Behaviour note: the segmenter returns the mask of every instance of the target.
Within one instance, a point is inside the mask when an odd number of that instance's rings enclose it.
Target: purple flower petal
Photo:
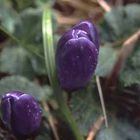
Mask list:
[[[89,36],[90,40],[94,42],[96,45],[95,45],[99,51],[99,36],[95,25],[92,23],[88,21],[83,21],[73,27],[73,29],[77,29],[82,30],[86,32],[87,32],[87,33]]]
[[[30,95],[17,91],[13,91],[8,93],[2,98],[2,119],[4,123],[8,128],[12,129],[12,130],[16,135],[27,136],[31,134],[37,130],[39,128],[41,120],[42,115],[40,106],[39,105],[37,101]]]
[[[75,26],[64,34],[59,41],[58,44],[56,52],[56,63],[57,73],[60,84],[62,88],[68,91],[72,91],[77,90],[84,87],[88,82],[91,78],[96,68],[98,56],[99,46],[98,35],[96,29],[93,24],[88,21],[84,21]]]
[[[72,91],[84,87],[90,79],[96,67],[97,61],[97,51],[94,44],[89,40],[83,37],[82,38],[76,39],[72,39],[68,41],[65,45],[64,49],[58,54],[57,59],[57,63],[58,77],[60,81],[61,86],[65,89],[69,91]]]

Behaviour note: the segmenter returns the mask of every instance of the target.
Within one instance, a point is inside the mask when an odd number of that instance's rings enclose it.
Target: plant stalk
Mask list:
[[[58,96],[60,96],[58,98],[56,97],[57,98],[57,102],[60,108],[59,108],[62,114],[62,116],[64,116],[63,120],[64,119],[66,122],[66,124],[67,122],[72,131],[75,137],[75,140],[84,140],[84,139],[80,131],[78,126],[77,126],[76,122],[73,117],[71,112],[66,103],[66,101],[65,101],[63,96],[62,95],[62,91],[61,91]]]

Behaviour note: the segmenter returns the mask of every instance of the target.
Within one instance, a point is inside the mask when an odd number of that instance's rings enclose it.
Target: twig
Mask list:
[[[104,102],[102,90],[99,77],[97,75],[96,77],[96,81],[98,90],[101,103],[102,108],[105,121],[105,126],[108,127],[108,123],[106,111],[105,107],[105,103]]]
[[[73,25],[80,21],[81,19],[80,18],[72,17],[67,17],[62,15],[58,13],[56,14],[57,22],[61,25]]]
[[[77,9],[79,9],[86,12],[93,11],[97,11],[100,9],[97,7],[93,7],[93,5],[90,5],[85,3],[81,1],[73,0],[61,0],[61,2],[65,2],[66,4],[66,2],[70,4]]]
[[[92,8],[88,5],[85,6],[82,2],[78,1],[68,0],[62,0],[60,1],[69,3],[76,8],[86,11],[88,10],[86,9],[90,9]]]
[[[42,101],[43,106],[45,111],[48,112],[49,116],[48,114],[48,119],[53,132],[54,136],[56,140],[60,140],[58,135],[57,130],[54,123],[54,119],[50,112],[49,108],[45,101]]]
[[[123,43],[122,47],[119,52],[118,57],[118,58],[111,73],[109,77],[106,82],[105,87],[106,88],[112,86],[110,87],[115,87],[115,86],[117,79],[118,76],[126,60],[130,54],[133,50],[137,41],[140,39],[140,29],[131,36]]]
[[[97,133],[100,129],[102,125],[102,124],[104,121],[104,117],[102,116],[100,116],[95,123],[89,133],[86,140],[93,140],[95,137]]]
[[[111,10],[111,6],[104,0],[97,0],[98,4],[107,12],[110,12]]]

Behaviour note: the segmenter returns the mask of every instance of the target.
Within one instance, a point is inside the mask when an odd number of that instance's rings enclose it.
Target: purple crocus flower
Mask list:
[[[8,93],[2,97],[1,105],[2,113],[2,120],[6,127],[7,127],[13,131],[16,135],[21,136],[28,136],[32,134],[40,127],[41,117],[42,119],[42,114],[41,109],[38,103],[31,95],[27,94],[17,91],[8,92]]]
[[[99,39],[97,31],[95,25],[88,21],[82,21],[64,34],[59,41],[58,44],[56,52],[56,63],[57,73],[60,84],[62,88],[68,91],[73,91],[84,87],[88,82],[91,78],[96,68],[99,50]]]

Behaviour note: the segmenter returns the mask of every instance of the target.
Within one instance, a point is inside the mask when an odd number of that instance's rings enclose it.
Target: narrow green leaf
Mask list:
[[[48,75],[51,85],[55,85],[55,83],[57,80],[56,81],[54,77],[55,75],[55,57],[54,48],[53,37],[52,22],[52,12],[50,8],[48,7],[46,7],[43,13],[42,29],[43,35],[44,51],[45,57],[46,67]]]

